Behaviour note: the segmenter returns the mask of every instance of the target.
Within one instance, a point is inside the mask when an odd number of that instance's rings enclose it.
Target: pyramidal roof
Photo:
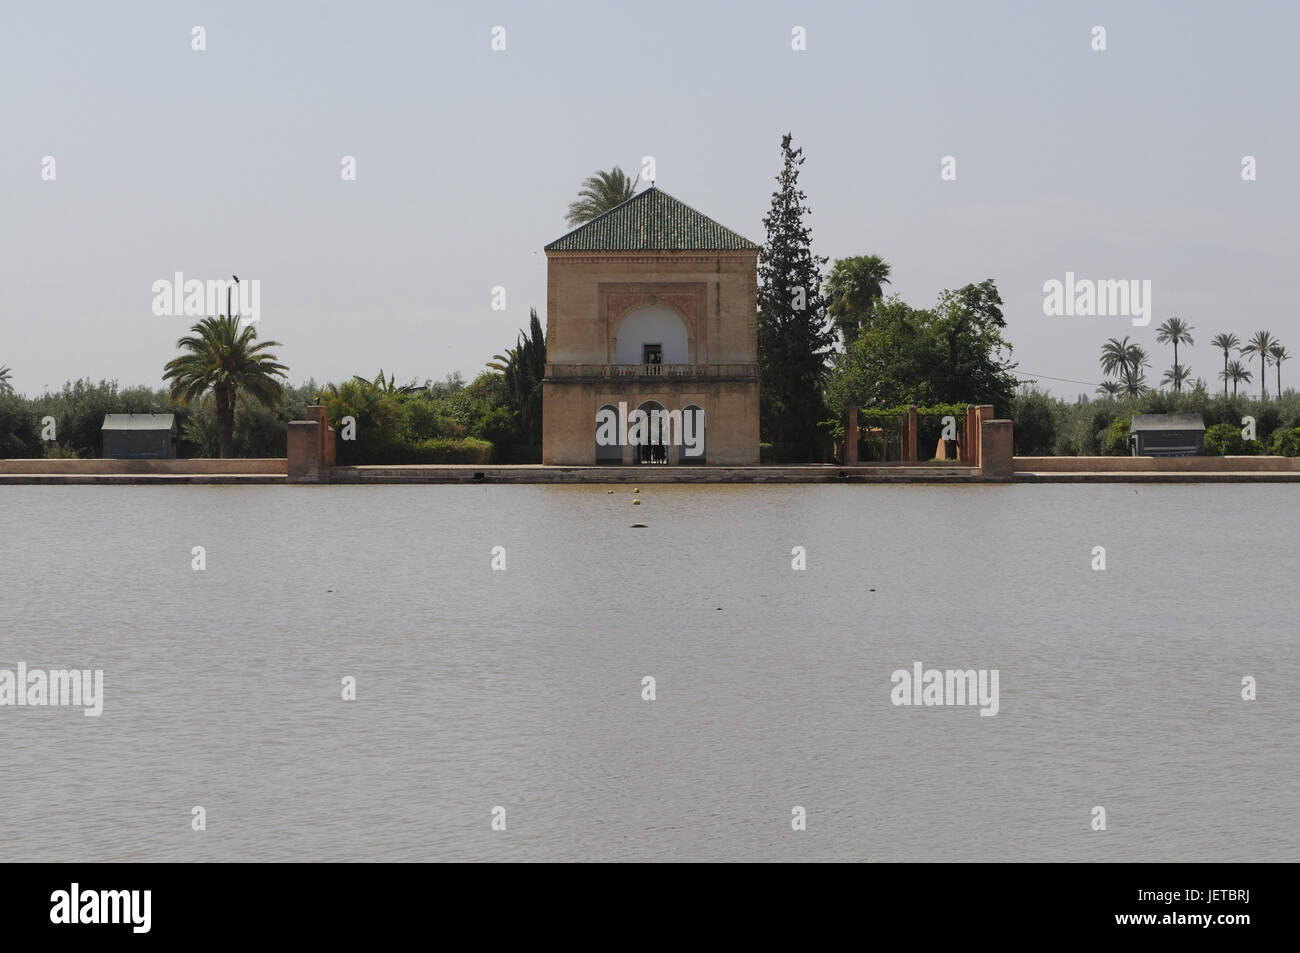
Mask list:
[[[659,189],[652,186],[544,247],[546,251],[624,251],[755,250],[758,246]]]

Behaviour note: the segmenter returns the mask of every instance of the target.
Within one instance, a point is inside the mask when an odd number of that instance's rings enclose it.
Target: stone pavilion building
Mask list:
[[[547,364],[543,388],[543,463],[548,464],[682,464],[749,465],[759,461],[759,397],[756,312],[758,246],[653,186],[548,245]]]

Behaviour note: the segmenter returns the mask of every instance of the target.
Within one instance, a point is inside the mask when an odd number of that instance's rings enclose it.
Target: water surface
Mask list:
[[[630,487],[559,486],[175,487],[0,487],[0,667],[103,668],[106,700],[99,719],[65,708],[0,708],[0,850],[6,860],[1300,860],[1300,703],[1295,544],[1300,532],[1295,488],[1285,485],[647,486],[634,508]],[[890,673],[918,661],[929,667],[1000,670],[1000,710],[893,707]],[[1258,701],[1240,700],[1243,675],[1259,680]],[[1107,831],[1089,830],[1094,805],[1107,808]],[[356,677],[358,701],[340,700],[342,677]],[[793,806],[807,808],[807,831],[790,830]],[[192,806],[206,808],[207,831],[190,830]],[[506,807],[507,830],[491,831],[491,809]],[[807,571],[791,571],[794,546],[806,548]],[[206,571],[191,570],[192,547],[206,548]],[[1106,547],[1107,571],[1091,570],[1096,545]],[[656,701],[641,700],[645,675],[656,678]],[[506,571],[491,571],[495,546],[505,547]]]

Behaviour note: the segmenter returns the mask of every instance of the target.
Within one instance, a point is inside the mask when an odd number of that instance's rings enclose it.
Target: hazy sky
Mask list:
[[[422,381],[459,370],[472,379],[545,302],[545,244],[567,231],[563,215],[584,175],[616,164],[633,173],[652,155],[662,189],[759,243],[786,130],[807,153],[803,172],[816,252],[833,258],[875,252],[893,264],[893,289],[914,305],[929,305],[941,289],[993,277],[1004,295],[1010,337],[1023,372],[1097,383],[1099,343],[1127,333],[1152,351],[1157,377],[1173,358],[1155,339],[1155,324],[1174,314],[1192,322],[1197,343],[1181,359],[1213,384],[1223,359],[1207,343],[1216,332],[1270,329],[1300,354],[1294,290],[1300,167],[1300,4],[1179,2],[719,3],[79,2],[5,0],[0,6],[0,265],[6,304],[0,323],[0,365],[11,365],[15,389],[32,394],[80,376],[155,386],[192,318],[154,316],[152,283],[164,277],[260,279],[262,335],[276,339],[295,383],[386,371]],[[1044,317],[1042,283],[1070,271],[1082,278],[1152,280],[1155,321],[1139,329],[1124,317]],[[940,179],[942,157],[956,157],[957,180]],[[1256,157],[1257,181],[1241,180],[1244,155]],[[491,310],[493,286],[506,288],[507,311]],[[792,27],[806,28],[807,50],[791,50]],[[193,26],[205,27],[207,51],[191,50]],[[57,179],[42,181],[42,157],[55,157]],[[1093,51],[1092,27],[1105,27],[1107,50]],[[505,27],[506,51],[492,51],[492,28]],[[1064,396],[1093,386],[1044,381]],[[346,155],[356,157],[357,181],[340,176]],[[1300,359],[1282,373],[1300,383]]]

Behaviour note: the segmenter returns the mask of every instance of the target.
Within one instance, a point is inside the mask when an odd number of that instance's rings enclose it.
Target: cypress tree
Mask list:
[[[802,148],[792,148],[792,135],[787,133],[782,139],[783,169],[777,177],[779,188],[773,193],[770,211],[763,219],[767,237],[760,252],[757,326],[760,372],[760,420],[763,439],[778,443],[796,444],[804,460],[812,458],[818,444],[819,424],[827,415],[823,396],[834,332],[826,314],[826,303],[822,295],[820,269],[828,259],[813,255],[805,193],[798,188],[799,167],[805,162]]]

